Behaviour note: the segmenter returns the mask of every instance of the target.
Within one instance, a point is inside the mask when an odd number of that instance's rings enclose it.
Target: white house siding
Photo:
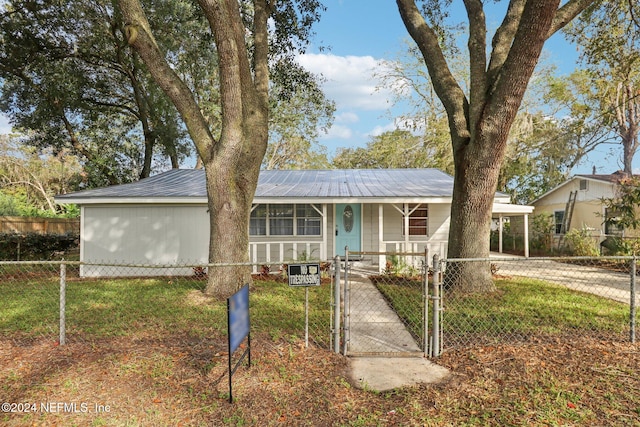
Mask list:
[[[430,243],[429,248],[429,255],[430,257],[437,254],[442,258],[446,258],[447,254],[447,244],[449,231],[451,210],[451,204],[429,204],[429,239]]]
[[[86,206],[82,208],[81,260],[88,263],[142,264],[169,265],[184,265],[208,262],[209,219],[206,206],[138,205],[121,205],[119,206]],[[96,266],[86,266],[81,267],[81,276],[136,276],[159,275],[193,275],[193,268],[176,268],[169,271],[164,270],[160,273],[154,269]]]

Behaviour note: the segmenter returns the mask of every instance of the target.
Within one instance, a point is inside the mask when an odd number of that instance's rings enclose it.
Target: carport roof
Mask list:
[[[453,189],[453,178],[438,169],[337,169],[335,170],[277,170],[261,171],[254,201],[258,203],[304,200],[323,201],[338,200],[425,199],[446,199],[450,202]],[[83,191],[57,196],[56,200],[60,203],[92,204],[97,203],[150,203],[166,201],[199,202],[206,202],[205,174],[203,170],[174,169],[133,183]],[[508,203],[508,196],[497,192],[496,197]]]

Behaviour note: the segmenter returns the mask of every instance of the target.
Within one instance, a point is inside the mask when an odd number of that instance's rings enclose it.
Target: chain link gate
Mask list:
[[[428,337],[428,316],[427,291],[429,271],[426,253],[405,253],[349,252],[347,248],[344,261],[336,257],[336,289],[334,289],[334,309],[340,309],[343,316],[337,316],[335,310],[333,315],[334,341],[334,352],[340,348],[345,356],[425,356],[430,345]],[[379,256],[386,266],[381,270],[377,266],[357,261],[363,256]],[[336,328],[340,321],[343,327]]]

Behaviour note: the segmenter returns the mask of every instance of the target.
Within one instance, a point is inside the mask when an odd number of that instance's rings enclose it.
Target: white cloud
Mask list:
[[[329,128],[326,134],[321,134],[321,139],[350,139],[353,135],[353,130],[347,126],[334,124],[331,128]]]
[[[389,123],[383,126],[379,125],[378,125],[373,128],[369,133],[368,131],[368,135],[373,137],[378,136],[388,131],[392,131],[396,129],[397,129],[397,125],[394,123]]]
[[[378,136],[386,132],[394,131],[396,129],[409,131],[415,134],[420,132],[420,131],[424,130],[424,124],[417,123],[411,120],[404,120],[397,118],[393,121],[383,125],[379,125],[375,126],[372,130],[367,133],[367,136]]]
[[[359,117],[356,113],[352,112],[342,112],[344,113],[337,114],[335,117],[334,122],[337,123],[356,123],[360,121]]]
[[[328,54],[303,54],[298,57],[298,61],[303,67],[312,72],[323,76],[326,80],[323,85],[326,95],[337,103],[337,110],[353,108],[365,110],[384,110],[388,108],[392,93],[386,88],[375,89],[381,84],[373,75],[374,71],[382,66],[381,61],[370,56],[339,56]]]

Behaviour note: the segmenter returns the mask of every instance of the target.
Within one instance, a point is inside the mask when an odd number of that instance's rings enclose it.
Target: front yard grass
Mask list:
[[[564,287],[539,280],[524,278],[496,279],[497,292],[487,294],[443,294],[441,299],[443,307],[442,326],[446,346],[522,341],[543,337],[570,335],[598,335],[613,338],[628,337],[630,306],[595,295],[571,290]],[[417,338],[422,336],[422,289],[419,282],[404,282],[396,285],[393,280],[378,280],[375,284]]]
[[[88,412],[26,413],[0,413],[0,424],[11,426],[34,425],[87,426],[200,425],[266,426],[270,425],[347,426],[372,425],[477,426],[582,425],[640,426],[640,349],[627,341],[628,306],[533,280],[499,279],[497,293],[444,299],[443,326],[460,330],[460,336],[472,336],[475,340],[464,342],[445,336],[445,352],[433,361],[450,369],[451,378],[443,384],[408,387],[380,393],[354,388],[349,377],[348,359],[328,351],[330,286],[309,289],[312,346],[304,349],[304,290],[273,282],[257,282],[251,287],[252,367],[239,369],[233,377],[235,404],[228,404],[225,302],[212,301],[201,293],[204,283],[190,278],[71,280],[67,283],[68,346],[56,346],[59,298],[57,277],[33,274],[26,278],[13,277],[0,281],[0,399],[4,402],[55,402],[88,404]],[[421,309],[421,290],[410,287],[400,290],[389,284],[384,291],[389,301],[400,295],[402,305],[413,315]],[[557,337],[540,345],[536,336]],[[511,331],[512,336],[498,335],[500,329]],[[590,333],[601,334],[596,340]]]

